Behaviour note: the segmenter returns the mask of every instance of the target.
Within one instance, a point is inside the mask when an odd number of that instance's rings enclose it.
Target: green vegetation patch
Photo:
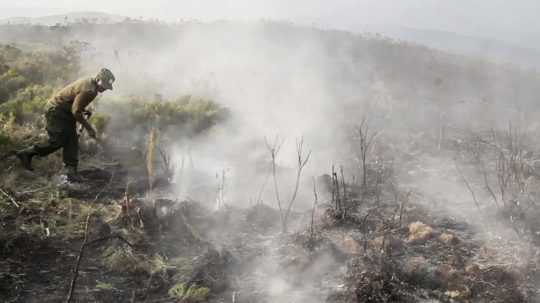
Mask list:
[[[161,274],[165,273],[169,266],[160,255],[156,254],[152,256],[147,256],[133,252],[131,248],[122,246],[110,246],[102,253],[102,261],[106,268],[114,272],[123,273],[132,273],[130,274],[142,273],[150,275]]]
[[[197,302],[203,302],[207,300],[211,289],[204,287],[199,287],[192,285],[188,286],[184,283],[178,283],[169,289],[168,293],[171,298],[174,298],[186,303]]]
[[[99,110],[113,117],[121,117],[121,119],[112,119],[111,124],[111,131],[115,133],[127,130],[133,131],[138,130],[146,134],[150,128],[154,128],[158,129],[160,133],[178,136],[193,136],[210,129],[219,122],[225,120],[229,114],[228,110],[212,100],[187,95],[179,98],[169,100],[157,99],[149,99],[138,97],[119,97],[112,99],[107,99],[99,103]]]
[[[80,65],[80,51],[84,47],[84,43],[73,42],[64,47],[59,51],[46,51],[42,50],[34,51],[24,51],[12,45],[0,45],[0,104],[4,103],[16,96],[23,90],[32,86],[42,86],[57,87],[75,79],[79,73]]]
[[[19,124],[30,122],[36,122],[36,120],[40,119],[44,112],[47,101],[54,92],[55,88],[49,85],[40,85],[34,84],[25,87],[20,90],[10,99],[0,105],[0,114],[7,116],[13,116],[16,122]]]
[[[97,280],[96,283],[96,289],[105,290],[111,290],[115,289],[113,285],[109,283],[104,282]]]
[[[184,277],[188,277],[192,274],[194,269],[193,264],[191,259],[183,257],[178,257],[169,261],[169,265],[175,269],[177,273],[177,274],[174,276],[179,278]]]
[[[132,252],[130,248],[116,247],[110,246],[103,252],[102,257],[103,263],[106,267],[108,269],[115,272],[124,272],[131,273],[139,271],[141,268],[140,264],[144,261]]]

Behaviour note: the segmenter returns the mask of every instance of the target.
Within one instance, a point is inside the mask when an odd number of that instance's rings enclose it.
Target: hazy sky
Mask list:
[[[205,20],[222,19],[285,19],[300,23],[314,23],[320,26],[354,30],[362,25],[386,25],[450,31],[462,34],[494,38],[528,46],[536,46],[540,33],[540,22],[537,16],[540,9],[540,1],[536,0],[358,0],[194,0],[190,1],[174,0],[46,0],[0,0],[0,18],[19,16],[39,16],[77,11],[98,11],[129,16],[156,17],[171,20],[196,18]]]

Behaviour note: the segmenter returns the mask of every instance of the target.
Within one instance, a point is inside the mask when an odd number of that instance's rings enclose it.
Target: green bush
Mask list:
[[[126,98],[107,99],[100,103],[98,108],[100,112],[106,113],[114,118],[110,120],[110,127],[109,132],[117,134],[126,132],[134,134],[147,133],[149,129],[156,128],[163,137],[172,136],[176,138],[184,136],[187,137],[195,136],[211,128],[228,117],[228,110],[211,100],[199,98],[195,98],[191,96],[186,96],[171,100],[150,100],[136,97]]]
[[[18,92],[14,99],[15,102],[20,102],[22,105],[23,113],[37,113],[41,114],[44,112],[44,108],[48,100],[54,92],[54,88],[52,86],[44,85],[33,85],[27,87],[23,90]]]
[[[0,45],[0,104],[8,101],[30,86],[46,86],[57,87],[75,79],[79,73],[80,63],[80,52],[86,44],[82,43],[73,42],[59,51],[42,51],[26,52],[10,45]]]
[[[191,130],[197,133],[211,127],[218,121],[226,116],[226,110],[211,100],[199,98],[195,98],[191,96],[185,96],[177,99],[165,101],[160,100],[156,101],[149,101],[138,99],[132,99],[129,103],[129,108],[128,117],[132,124],[137,125],[151,123],[159,129],[165,131],[171,128],[181,126],[191,126]]]
[[[0,103],[8,101],[10,97],[14,95],[17,91],[23,88],[28,85],[28,81],[15,70],[14,69],[10,69],[4,73],[0,75]]]
[[[54,91],[53,87],[46,85],[30,85],[23,89],[18,91],[16,95],[10,100],[0,105],[0,113],[14,115],[15,119],[17,123],[32,122],[41,117],[44,112],[46,103]]]

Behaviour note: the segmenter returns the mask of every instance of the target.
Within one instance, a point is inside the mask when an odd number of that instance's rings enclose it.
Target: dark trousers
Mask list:
[[[78,165],[78,136],[76,130],[76,122],[71,112],[64,109],[52,107],[45,113],[46,121],[46,127],[48,134],[48,142],[34,146],[34,150],[39,156],[44,157],[60,149],[63,149],[63,161],[66,166],[71,166],[76,168]]]

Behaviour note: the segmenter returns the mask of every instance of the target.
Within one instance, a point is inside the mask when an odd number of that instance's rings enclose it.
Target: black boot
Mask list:
[[[77,167],[71,166],[66,166],[65,168],[67,179],[70,182],[77,183],[81,183],[85,180],[79,174],[77,170]]]
[[[27,149],[29,150],[24,150],[16,153],[17,158],[21,161],[22,166],[26,169],[30,171],[33,171],[32,164],[31,166],[32,159],[37,153],[32,149]]]

